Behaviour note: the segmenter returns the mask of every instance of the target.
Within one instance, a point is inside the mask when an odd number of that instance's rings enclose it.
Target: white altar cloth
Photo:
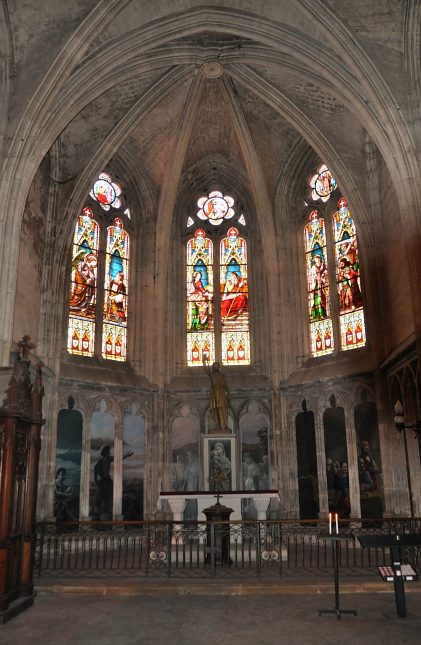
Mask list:
[[[257,521],[267,520],[267,512],[271,499],[275,499],[279,500],[279,491],[275,490],[266,490],[264,491],[233,491],[221,492],[219,498],[221,504],[233,509],[230,520],[241,520],[241,499],[252,499],[257,512]],[[198,521],[206,521],[206,517],[202,510],[216,503],[216,492],[212,491],[172,492],[164,491],[160,493],[158,500],[158,508],[162,508],[163,503],[168,502],[173,516],[173,520],[178,522],[183,521],[183,514],[188,500],[193,499],[197,500],[198,504]]]

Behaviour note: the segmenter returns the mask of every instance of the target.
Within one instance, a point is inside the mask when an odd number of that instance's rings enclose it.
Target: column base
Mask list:
[[[0,613],[0,625],[5,623],[22,612],[28,608],[33,605],[34,599],[36,594],[34,592],[32,595],[24,597],[20,597],[10,603],[9,607],[5,610]]]

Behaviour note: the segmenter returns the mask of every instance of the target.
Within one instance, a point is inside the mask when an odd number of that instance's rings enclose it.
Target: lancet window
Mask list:
[[[121,188],[107,173],[101,173],[91,189],[92,206],[86,206],[77,219],[73,240],[72,250],[67,349],[69,353],[89,357],[99,354],[106,359],[126,361],[127,330],[127,311],[129,272],[129,236],[124,227],[123,201]]]
[[[304,230],[304,236],[311,352],[313,357],[331,353],[336,348],[343,351],[365,346],[366,337],[360,269],[356,231],[354,221],[345,199],[341,197],[338,202],[337,209],[329,220],[317,209],[312,210]],[[327,167],[323,164],[310,181],[312,200],[326,203],[337,188],[336,181]],[[336,280],[336,298],[335,295],[335,278]]]
[[[187,362],[188,366],[201,365],[204,360],[211,363],[217,360],[225,364],[250,364],[250,343],[248,302],[247,243],[236,226],[230,226],[226,232],[210,230],[207,234],[201,225],[187,242]],[[224,196],[220,191],[213,191],[208,195],[200,198],[197,203],[199,210],[196,217],[207,222],[213,228],[224,224],[225,220],[236,219],[237,225],[245,226],[244,214],[237,214],[234,207],[234,199],[230,196]],[[191,227],[196,223],[191,215],[187,221],[187,227]],[[219,244],[219,254],[214,254],[214,246]]]

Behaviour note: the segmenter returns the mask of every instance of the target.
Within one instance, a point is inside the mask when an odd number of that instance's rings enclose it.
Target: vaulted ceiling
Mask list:
[[[203,162],[216,179],[237,177],[255,191],[256,177],[250,176],[250,166],[258,173],[268,197],[273,198],[280,177],[288,171],[291,158],[311,147],[335,169],[335,174],[350,190],[362,182],[360,155],[366,130],[385,156],[402,123],[402,114],[393,115],[403,85],[397,83],[397,72],[409,47],[408,24],[410,13],[401,2],[357,0],[351,3],[286,0],[212,3],[189,1],[74,0],[64,3],[9,2],[10,54],[16,74],[10,112],[24,135],[42,126],[44,147],[60,141],[60,179],[65,182],[87,174],[92,176],[119,154],[130,161],[146,179],[156,196],[161,192],[169,168],[180,177],[203,173]],[[48,150],[32,150],[30,157],[39,157]],[[390,159],[390,171],[396,160]]]
[[[381,157],[401,214],[407,218],[417,217],[420,169],[418,140],[420,93],[420,2],[388,0],[227,0],[222,3],[197,0],[43,0],[10,0],[0,5],[0,146],[4,162],[0,182],[0,198],[5,216],[0,222],[0,233],[3,238],[1,287],[6,290],[16,271],[19,254],[19,233],[28,195],[41,164],[48,155],[49,175],[56,185],[54,209],[58,259],[66,257],[75,218],[97,173],[108,166],[141,202],[140,217],[157,222],[156,230],[168,232],[156,243],[155,278],[159,297],[165,299],[165,276],[160,277],[160,267],[170,251],[172,226],[181,194],[192,197],[214,186],[235,190],[256,216],[268,275],[281,265],[279,252],[283,222],[302,209],[304,175],[319,158],[328,164],[358,218],[360,239],[367,240],[371,233],[367,179],[367,146]],[[2,355],[7,362],[12,331],[12,307],[0,311],[0,327],[7,328]]]

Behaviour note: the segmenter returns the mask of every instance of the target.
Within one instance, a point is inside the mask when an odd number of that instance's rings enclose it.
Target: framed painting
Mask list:
[[[224,492],[231,491],[236,489],[236,456],[235,437],[227,435],[206,435],[203,439],[203,462],[204,484],[204,490],[209,491],[219,491]]]

